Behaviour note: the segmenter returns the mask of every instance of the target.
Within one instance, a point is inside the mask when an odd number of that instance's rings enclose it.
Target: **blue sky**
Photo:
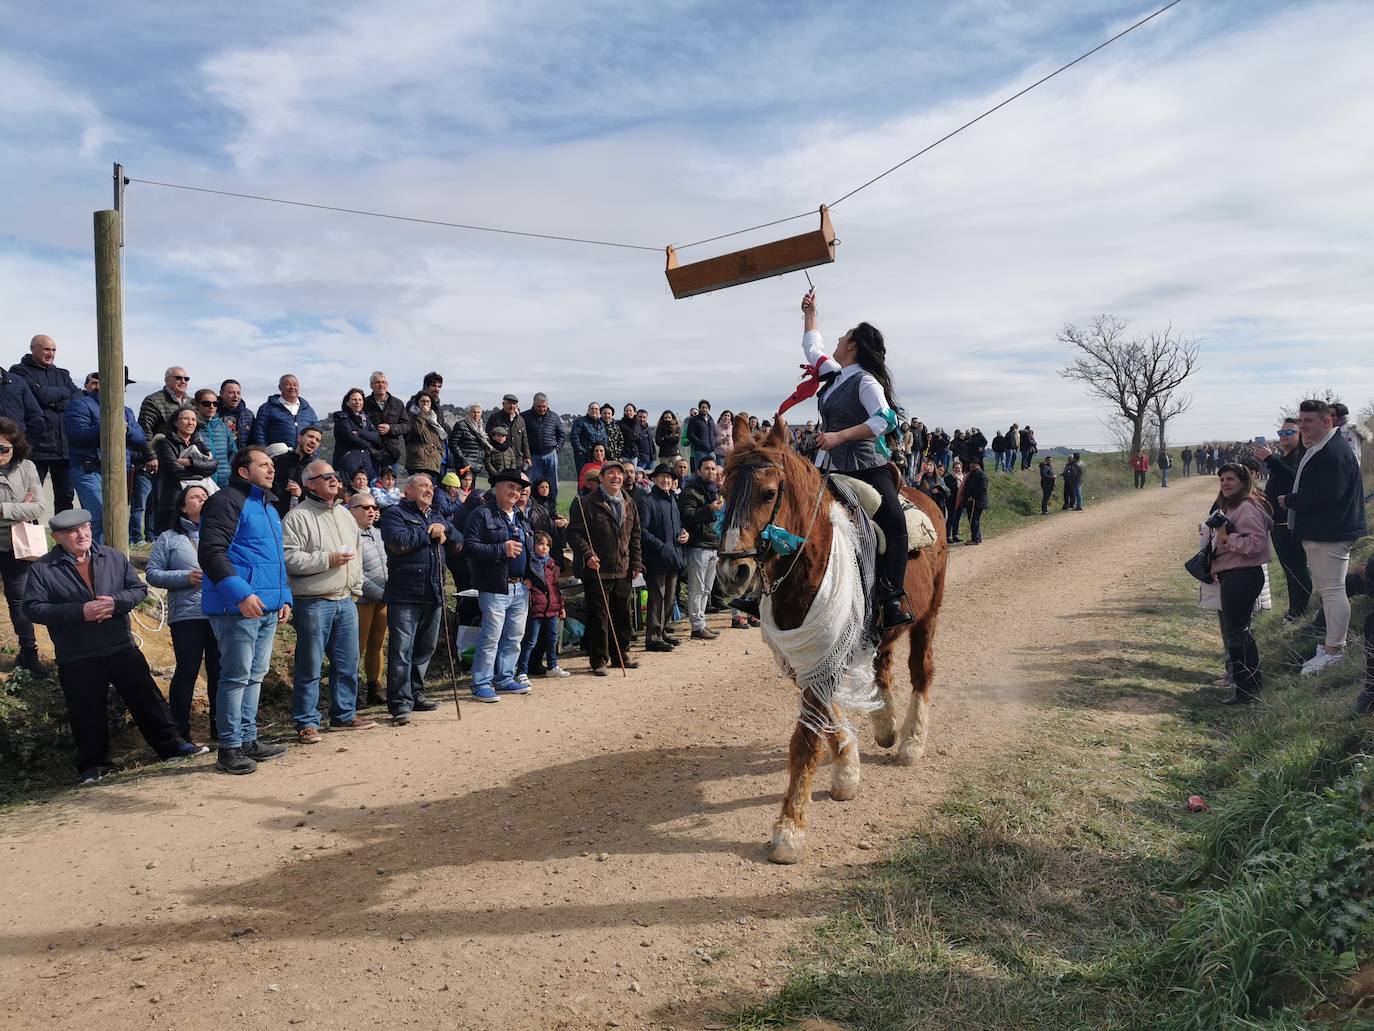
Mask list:
[[[1153,8],[1109,0],[979,0],[906,4],[479,3],[135,5],[0,3],[0,151],[9,179],[0,201],[0,308],[15,359],[35,331],[52,333],[73,372],[95,367],[90,212],[109,205],[109,163],[122,160],[130,175],[428,217],[663,246],[806,210],[837,196]],[[1204,363],[1179,434],[1248,436],[1267,429],[1279,407],[1310,386],[1332,385],[1357,409],[1374,396],[1370,326],[1374,319],[1374,144],[1364,128],[1374,123],[1374,4],[1187,0],[1171,12],[836,209],[840,260],[814,273],[828,335],[864,318],[885,329],[903,403],[932,424],[1036,424],[1042,441],[1086,444],[1104,439],[1097,407],[1055,373],[1068,357],[1054,339],[1062,324],[1113,311],[1143,333],[1170,325],[1202,343]],[[127,340],[134,377],[151,385],[173,359],[207,385],[233,374],[257,402],[288,369],[322,410],[380,365],[407,394],[428,367],[443,370],[452,402],[547,389],[558,408],[579,412],[592,399],[682,410],[704,394],[721,406],[769,412],[791,389],[797,358],[799,275],[678,302],[665,290],[661,255],[471,234],[134,186],[128,191]],[[718,247],[800,231],[798,222]]]

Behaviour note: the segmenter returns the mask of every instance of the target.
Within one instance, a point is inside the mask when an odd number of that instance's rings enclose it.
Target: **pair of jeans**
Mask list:
[[[1079,511],[1083,510],[1083,493],[1081,483],[1074,487],[1073,493],[1074,495],[1074,508]]]
[[[109,764],[109,716],[107,708],[108,687],[113,686],[120,696],[144,739],[163,760],[176,756],[184,742],[178,734],[169,708],[161,693],[141,652],[131,646],[110,654],[67,662],[58,661],[58,675],[77,752],[76,763],[78,771]]]
[[[517,664],[521,656],[528,606],[528,590],[522,582],[510,583],[504,593],[481,591],[478,595],[478,603],[482,616],[482,622],[472,661],[472,685],[474,689],[492,686],[499,688],[509,687],[515,676]]]
[[[209,704],[210,726],[216,727],[218,683],[220,674],[219,645],[208,619],[187,619],[169,624],[176,664],[169,691],[169,704],[178,730],[183,738],[190,739],[190,717],[196,680],[203,662],[205,669]]]
[[[559,617],[554,616],[531,617],[527,621],[527,625],[516,668],[516,675],[528,674],[531,658],[537,655],[544,659],[546,669],[551,670],[558,668],[557,648],[559,635]]]
[[[1264,576],[1262,568],[1257,565],[1223,571],[1218,574],[1221,600],[1221,626],[1228,659],[1227,667],[1239,693],[1249,696],[1258,695],[1262,687],[1259,652],[1250,627],[1254,606],[1263,588]]]
[[[351,597],[340,599],[297,596],[292,621],[297,633],[292,691],[292,718],[297,730],[320,724],[319,701],[322,660],[327,653],[330,663],[330,723],[346,723],[355,719],[358,693],[359,638],[357,608]]]
[[[1345,584],[1353,541],[1320,541],[1304,540],[1302,544],[1310,571],[1314,593],[1320,595],[1326,630],[1325,644],[1329,647],[1339,648],[1344,646],[1351,617],[1351,607]]]
[[[253,619],[235,614],[217,614],[208,617],[219,645],[220,653],[220,674],[216,725],[220,748],[239,748],[257,739],[257,714],[262,682],[270,666],[272,648],[278,624],[278,612],[271,611]]]
[[[389,602],[388,606],[387,691],[388,710],[393,716],[410,713],[417,696],[423,696],[424,679],[436,648],[443,616],[442,605],[435,603],[415,603]]]
[[[91,529],[93,543],[103,544],[103,484],[100,470],[88,471],[83,470],[74,464],[70,469],[70,475],[80,506],[92,515]]]
[[[1054,493],[1054,482],[1050,481],[1046,484],[1042,485],[1042,493],[1041,514],[1048,514],[1049,510],[1049,505]]]
[[[369,687],[380,684],[382,668],[382,649],[387,629],[387,604],[383,602],[357,602],[359,652],[361,653],[365,681]]]
[[[1134,485],[1135,489],[1143,489],[1146,485],[1146,472],[1138,470],[1134,470]]]
[[[22,649],[36,649],[34,625],[24,610],[24,598],[30,562],[15,558],[11,550],[0,550],[0,576],[3,580],[4,591],[13,628]]]
[[[1312,592],[1312,582],[1303,545],[1284,524],[1276,523],[1270,534],[1274,552],[1284,572],[1288,598],[1287,615],[1296,618],[1304,614],[1310,603]]]
[[[74,507],[74,489],[69,461],[65,459],[55,459],[53,460],[34,460],[40,483],[46,482],[47,477],[51,472],[54,498],[54,514],[69,510]]]
[[[1169,471],[1168,467],[1161,467],[1161,487],[1168,487]]]
[[[133,489],[130,499],[129,539],[132,546],[141,543],[146,539],[151,541],[155,536],[153,524],[156,516],[156,505],[149,507],[148,503],[153,487],[153,478],[146,473],[140,472],[135,475]]]
[[[529,473],[530,483],[536,483],[541,479],[548,480],[550,487],[550,493],[548,503],[551,512],[556,512],[558,489],[558,452],[554,451],[547,454],[532,456]]]
[[[709,600],[718,562],[718,553],[713,549],[689,546],[686,550],[688,587],[687,592],[687,609],[692,631],[700,631],[706,629],[706,608]]]

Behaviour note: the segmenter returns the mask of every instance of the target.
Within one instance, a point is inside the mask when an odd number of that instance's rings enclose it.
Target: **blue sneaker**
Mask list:
[[[496,689],[497,693],[515,695],[523,695],[531,692],[531,685],[527,682],[523,682],[518,679],[514,679],[503,685],[499,685]]]
[[[498,696],[491,686],[490,685],[479,687],[473,686],[471,693],[471,697],[473,701],[488,703],[494,703],[499,701]]]

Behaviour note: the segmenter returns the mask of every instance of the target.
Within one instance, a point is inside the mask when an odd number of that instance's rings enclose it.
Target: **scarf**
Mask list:
[[[1293,485],[1289,493],[1294,494],[1298,493],[1302,474],[1311,457],[1319,451],[1340,431],[1334,426],[1319,442],[1307,449],[1299,463],[1294,479]],[[1296,512],[1289,507],[1287,514],[1286,525],[1289,530],[1294,530],[1296,526]]]
[[[604,498],[609,504],[618,527],[623,525],[625,517],[623,495],[613,496],[606,492],[605,487],[599,487],[598,489]]]
[[[467,426],[470,431],[479,441],[484,450],[491,451],[493,446],[482,425],[473,420],[469,414],[465,413],[461,417],[462,422]]]

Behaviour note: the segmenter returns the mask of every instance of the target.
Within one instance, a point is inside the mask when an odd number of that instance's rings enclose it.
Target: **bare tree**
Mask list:
[[[1150,407],[1152,419],[1158,438],[1156,451],[1161,452],[1167,449],[1167,441],[1166,428],[1170,420],[1190,409],[1193,400],[1191,395],[1177,394],[1171,389],[1156,396],[1152,401]]]
[[[1302,400],[1313,399],[1321,401],[1329,405],[1341,401],[1340,397],[1331,387],[1314,387],[1304,393],[1295,401],[1281,409],[1280,416],[1280,423],[1283,419],[1297,417],[1299,410],[1299,406]]]
[[[1068,323],[1058,337],[1059,341],[1076,349],[1078,355],[1060,372],[1063,377],[1081,382],[1091,395],[1107,402],[1114,412],[1130,426],[1130,454],[1140,450],[1144,440],[1147,419],[1156,398],[1169,395],[1196,370],[1200,350],[1195,341],[1174,334],[1171,328],[1141,337],[1125,337],[1126,323],[1113,316],[1104,314],[1095,317],[1087,328]]]

